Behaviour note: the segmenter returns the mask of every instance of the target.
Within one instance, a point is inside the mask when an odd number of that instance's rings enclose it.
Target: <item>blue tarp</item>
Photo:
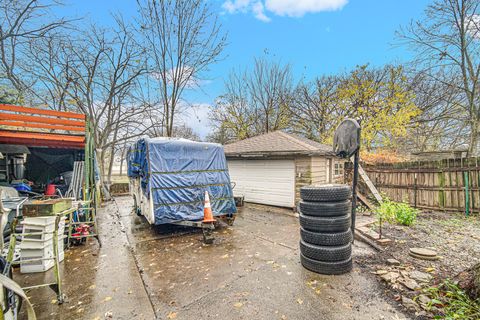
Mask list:
[[[128,176],[132,178],[140,178],[142,191],[149,200],[153,196],[155,215],[155,224],[162,224],[185,220],[201,220],[203,215],[205,190],[209,192],[213,212],[214,216],[235,214],[236,210],[226,160],[222,146],[218,144],[195,142],[183,139],[161,138],[145,138],[137,141],[129,150],[127,159],[128,167]]]

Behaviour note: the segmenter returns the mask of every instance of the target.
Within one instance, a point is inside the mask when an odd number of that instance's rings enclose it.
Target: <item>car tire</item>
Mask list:
[[[299,210],[302,214],[312,216],[323,216],[328,217],[348,215],[351,211],[351,201],[346,200],[338,202],[322,202],[300,201],[299,204]]]
[[[302,228],[300,228],[301,239],[308,243],[317,245],[322,246],[339,246],[347,244],[352,242],[353,238],[352,233],[350,228],[347,231],[335,233],[322,233],[309,231]]]
[[[301,212],[299,216],[300,226],[304,229],[310,231],[317,232],[334,233],[343,232],[349,230],[351,223],[350,215],[347,215],[335,217],[318,217],[303,215]]]
[[[351,198],[351,190],[350,186],[346,185],[338,184],[326,184],[328,185],[312,186],[305,186],[300,189],[300,195],[302,200],[309,201],[319,202],[342,201]]]
[[[321,261],[313,259],[306,257],[302,254],[300,255],[301,264],[307,269],[314,272],[327,275],[338,275],[346,273],[352,270],[353,265],[352,262],[352,258],[347,259],[342,261],[333,262],[329,262]]]
[[[328,262],[334,262],[347,260],[351,257],[352,249],[351,243],[346,244],[341,246],[320,246],[308,243],[302,240],[300,242],[300,250],[303,255],[308,258],[321,261]]]

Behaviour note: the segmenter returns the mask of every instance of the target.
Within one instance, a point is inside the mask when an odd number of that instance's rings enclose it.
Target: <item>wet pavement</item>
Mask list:
[[[152,228],[144,219],[132,215],[131,197],[118,197],[98,213],[103,245],[100,249],[95,240],[91,239],[87,245],[75,247],[69,251],[63,264],[65,293],[69,296],[68,302],[60,306],[54,303],[55,296],[50,289],[36,289],[29,292],[40,319],[155,319],[309,319],[402,319],[407,318],[385,299],[382,288],[367,270],[356,264],[350,274],[339,276],[323,276],[304,270],[299,261],[299,232],[298,219],[288,210],[252,205],[248,205],[240,211],[233,226],[219,228],[214,232],[215,240],[212,245],[203,245],[201,232],[185,228]],[[365,245],[356,241],[354,248],[354,257],[368,257],[375,253]],[[43,275],[27,276],[16,274],[15,279],[25,286]]]
[[[32,289],[27,294],[34,306],[38,319],[53,319],[57,320],[76,319],[154,319],[153,310],[130,248],[116,208],[115,203],[109,203],[106,207],[99,210],[98,221],[102,246],[100,247],[95,239],[89,239],[87,244],[76,246],[65,252],[65,259],[61,264],[63,290],[67,297],[66,303],[60,305],[56,304],[56,294],[49,288]],[[20,274],[18,269],[14,271],[14,280],[25,286],[53,281],[53,272],[30,274]]]

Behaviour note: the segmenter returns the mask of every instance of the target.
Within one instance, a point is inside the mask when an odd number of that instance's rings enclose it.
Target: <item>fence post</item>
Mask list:
[[[468,171],[464,171],[464,178],[465,196],[465,213],[468,218],[469,215],[469,211],[470,207],[469,202],[469,175]]]
[[[417,208],[417,172],[414,172],[414,207]]]

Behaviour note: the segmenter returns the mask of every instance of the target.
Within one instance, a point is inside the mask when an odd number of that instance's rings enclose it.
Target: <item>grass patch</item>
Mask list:
[[[428,296],[431,300],[423,307],[428,311],[432,312],[434,315],[434,319],[462,319],[469,320],[480,319],[480,299],[472,300],[465,292],[452,282],[446,279],[442,284],[423,289],[423,294]]]

